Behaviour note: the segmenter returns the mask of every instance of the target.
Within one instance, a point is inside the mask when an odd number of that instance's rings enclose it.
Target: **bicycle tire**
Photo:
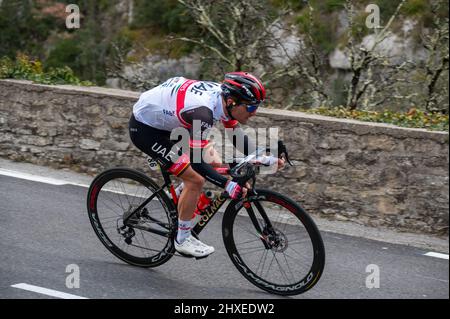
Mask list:
[[[228,254],[233,263],[243,276],[254,285],[268,292],[279,295],[295,295],[303,293],[312,288],[319,280],[323,272],[325,264],[325,250],[322,238],[318,229],[311,217],[307,214],[303,208],[291,199],[276,192],[268,190],[256,189],[257,195],[248,197],[248,202],[255,206],[257,202],[261,204],[267,201],[271,206],[279,205],[289,211],[303,226],[309,236],[311,248],[312,262],[308,271],[301,275],[301,279],[290,284],[282,284],[273,282],[266,279],[261,275],[258,275],[259,269],[251,269],[241,255],[236,245],[236,238],[239,233],[238,228],[246,227],[236,224],[239,222],[247,225],[252,225],[250,219],[237,218],[238,214],[244,207],[242,201],[235,200],[230,202],[224,214],[222,225],[223,240]],[[268,250],[272,252],[278,263],[278,259],[275,254],[280,252],[265,248],[261,251],[268,256]],[[254,239],[255,245],[259,245],[259,240],[262,241],[261,238]],[[286,236],[286,249],[288,249],[288,239]],[[261,259],[257,267],[260,269]],[[261,273],[264,274],[264,264]],[[277,230],[281,238],[281,231]],[[261,210],[257,208],[259,215]],[[240,248],[242,251],[248,248]],[[288,259],[284,256],[286,263]],[[289,225],[289,229],[294,228]],[[301,229],[297,227],[300,233]],[[268,272],[270,272],[270,265]]]
[[[175,250],[173,240],[174,235],[167,239],[167,242],[164,247],[159,253],[154,256],[146,257],[136,257],[126,252],[113,242],[106,233],[98,214],[98,200],[104,186],[109,182],[121,179],[128,179],[135,182],[148,189],[151,193],[155,193],[160,188],[157,184],[143,173],[129,168],[112,168],[104,171],[94,178],[89,188],[87,199],[87,207],[89,219],[94,230],[97,236],[105,247],[115,256],[129,264],[136,266],[148,268],[149,267],[155,267],[163,264],[169,260],[173,255]],[[164,192],[159,192],[156,197],[161,204],[170,223],[174,230],[177,220],[177,211],[173,203]],[[109,189],[104,191],[112,193]]]

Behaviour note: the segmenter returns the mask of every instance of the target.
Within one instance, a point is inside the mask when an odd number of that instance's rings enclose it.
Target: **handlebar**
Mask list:
[[[244,186],[249,180],[253,180],[252,188],[253,188],[256,180],[257,166],[262,164],[252,163],[253,160],[257,160],[258,156],[260,156],[264,153],[270,153],[273,151],[269,148],[257,149],[254,153],[250,154],[243,159],[235,166],[230,170],[230,175],[235,183],[236,181],[240,186]],[[293,163],[290,161],[286,147],[280,139],[278,142],[278,146],[276,149],[278,152],[278,158],[284,158],[289,165],[293,167]]]

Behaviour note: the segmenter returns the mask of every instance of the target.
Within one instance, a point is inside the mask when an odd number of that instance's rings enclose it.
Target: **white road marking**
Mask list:
[[[415,275],[415,276],[420,277],[425,279],[429,279],[438,281],[446,283],[450,282],[448,280],[436,278],[432,277],[419,275]]]
[[[433,252],[429,252],[423,255],[433,257],[449,260],[449,255],[447,254],[437,253]]]
[[[32,174],[20,172],[3,169],[0,168],[0,175],[2,175],[33,181],[40,182],[53,185],[67,185],[67,184],[79,186],[84,187],[89,187],[89,185],[80,184],[58,179],[50,178]]]
[[[16,178],[28,180],[38,182],[49,184],[57,186],[68,185],[72,185],[87,188],[89,188],[90,185],[71,182],[66,180],[45,177],[37,175],[15,171],[8,170],[0,168],[0,175],[2,175]],[[127,188],[125,192],[118,190],[110,187],[106,187],[106,189],[101,190],[122,195],[126,195],[143,198],[148,198],[144,196],[136,196],[137,192],[134,191],[125,185],[124,187]],[[155,197],[152,201],[159,201]]]
[[[89,299],[84,297],[83,297],[58,291],[41,287],[27,284],[23,283],[19,283],[21,284],[16,284],[11,286],[11,287],[25,290],[42,294],[46,295],[63,299]]]

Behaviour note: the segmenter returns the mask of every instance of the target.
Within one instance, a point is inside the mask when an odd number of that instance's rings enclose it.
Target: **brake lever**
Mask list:
[[[290,160],[287,152],[287,150],[284,154],[286,160],[289,164],[290,166],[294,166],[294,165]]]
[[[278,142],[278,146],[279,158],[280,158],[284,157],[290,166],[294,166],[292,162],[290,161],[286,146],[284,144],[280,139]]]

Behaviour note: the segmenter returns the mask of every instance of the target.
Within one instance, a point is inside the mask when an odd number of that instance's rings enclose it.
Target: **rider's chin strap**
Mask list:
[[[228,115],[228,117],[232,120],[236,120],[232,115],[232,109],[236,104],[236,103],[233,98],[232,99],[231,96],[231,95],[228,89],[226,87],[222,93],[222,95],[224,99],[226,104],[226,108]],[[230,104],[227,104],[227,102],[230,97],[234,102]]]

